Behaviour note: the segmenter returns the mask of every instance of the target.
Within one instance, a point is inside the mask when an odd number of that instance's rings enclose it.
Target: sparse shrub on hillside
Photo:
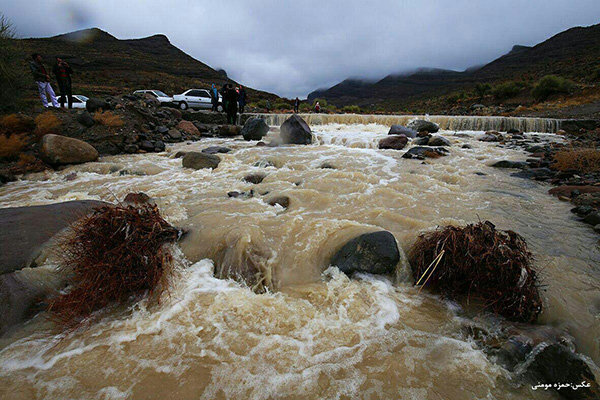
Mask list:
[[[115,114],[110,111],[105,111],[103,112],[97,112],[94,116],[94,120],[100,124],[109,127],[123,127],[124,123],[120,116]]]
[[[498,100],[503,100],[508,99],[514,97],[520,93],[525,86],[522,82],[509,81],[503,83],[496,86],[491,89],[491,94]]]
[[[360,107],[356,105],[350,105],[343,107],[342,110],[347,113],[360,113],[361,111]]]
[[[9,136],[4,135],[0,135],[0,159],[13,160],[17,158],[27,143],[26,138],[21,134],[14,134]]]
[[[58,134],[62,123],[51,110],[38,115],[35,119],[35,125],[36,127],[35,132],[36,136],[41,137],[47,134]]]
[[[22,99],[23,89],[26,85],[26,74],[21,63],[22,51],[20,43],[14,40],[14,31],[10,22],[0,13],[0,111],[14,110],[18,108]]]
[[[267,109],[267,100],[263,99],[260,100],[256,102],[256,104],[257,107],[263,109]]]
[[[600,150],[591,148],[586,149],[574,149],[558,151],[555,155],[553,167],[558,170],[561,171],[575,170],[584,173],[600,172]]]
[[[573,82],[565,78],[559,76],[553,75],[547,75],[540,79],[537,84],[533,87],[532,94],[535,99],[539,101],[542,101],[546,99],[550,96],[556,94],[566,94],[572,91],[576,86]]]
[[[302,102],[299,107],[299,111],[303,113],[306,113],[311,111],[311,107],[308,103]]]
[[[481,100],[491,91],[491,87],[489,84],[485,83],[477,83],[475,86],[474,90],[477,97]]]
[[[288,103],[282,102],[278,102],[274,104],[273,109],[278,110],[286,110],[292,108]]]

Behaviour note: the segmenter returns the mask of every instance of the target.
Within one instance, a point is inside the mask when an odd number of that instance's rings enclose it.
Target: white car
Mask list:
[[[81,95],[73,95],[72,98],[73,98],[72,105],[73,108],[81,109],[85,109],[86,107],[86,103],[88,99],[88,97]]]
[[[178,105],[181,110],[185,110],[189,108],[194,109],[212,109],[212,104],[211,97],[209,91],[205,89],[190,89],[179,95],[173,95],[173,102]],[[217,111],[223,111],[222,102],[222,96],[219,94]]]
[[[156,98],[159,102],[161,106],[169,106],[174,104],[173,99],[173,97],[171,97],[159,90],[137,90],[132,94],[137,95],[141,95],[148,94]]]

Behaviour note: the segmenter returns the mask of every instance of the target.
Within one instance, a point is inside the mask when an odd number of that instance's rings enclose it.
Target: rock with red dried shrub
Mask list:
[[[57,321],[66,325],[76,324],[94,312],[110,304],[124,301],[134,296],[139,296],[147,293],[156,294],[165,289],[165,283],[172,259],[169,249],[164,245],[177,239],[179,231],[166,222],[160,215],[158,208],[153,205],[146,204],[137,206],[105,206],[95,209],[93,213],[71,226],[72,233],[65,237],[60,246],[63,267],[71,273],[70,287],[67,292],[59,295],[49,303],[49,309]]]
[[[491,222],[486,221],[464,227],[448,226],[420,235],[409,253],[409,258],[415,283],[425,276],[420,284],[426,281],[425,286],[430,290],[456,300],[465,300],[482,305],[485,310],[501,315],[510,320],[525,322],[534,322],[542,309],[542,302],[538,288],[538,276],[532,265],[533,258],[523,237],[512,231],[499,231]],[[443,250],[444,252],[436,266],[437,258]]]

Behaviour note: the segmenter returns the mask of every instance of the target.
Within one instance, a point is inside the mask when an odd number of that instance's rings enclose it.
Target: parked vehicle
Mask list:
[[[85,109],[86,107],[86,103],[88,99],[88,97],[81,95],[73,95],[72,98],[73,98],[73,102],[72,107],[74,108],[81,109]]]
[[[156,98],[159,102],[161,106],[172,106],[176,104],[173,101],[173,97],[171,97],[159,90],[137,90],[132,93],[135,95],[139,95],[148,94]]]
[[[181,110],[185,110],[189,108],[194,109],[211,109],[212,107],[211,97],[209,91],[205,89],[190,89],[179,95],[174,95],[173,98],[174,103],[178,105]],[[223,111],[222,101],[222,97],[220,94],[218,100],[218,105],[217,109],[219,112]]]

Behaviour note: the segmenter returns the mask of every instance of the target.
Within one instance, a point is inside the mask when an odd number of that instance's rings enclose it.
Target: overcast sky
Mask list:
[[[143,37],[158,33],[166,34],[173,44],[211,67],[225,69],[231,78],[246,85],[290,97],[305,97],[311,90],[331,86],[348,77],[380,78],[386,75],[420,67],[433,67],[463,70],[470,66],[486,63],[509,51],[514,44],[534,45],[559,32],[574,26],[586,26],[600,22],[600,0],[383,0],[379,1],[327,0],[312,1],[254,0],[0,0],[0,11],[12,21],[20,37],[36,37],[49,36],[85,28],[98,27],[121,39]]]

